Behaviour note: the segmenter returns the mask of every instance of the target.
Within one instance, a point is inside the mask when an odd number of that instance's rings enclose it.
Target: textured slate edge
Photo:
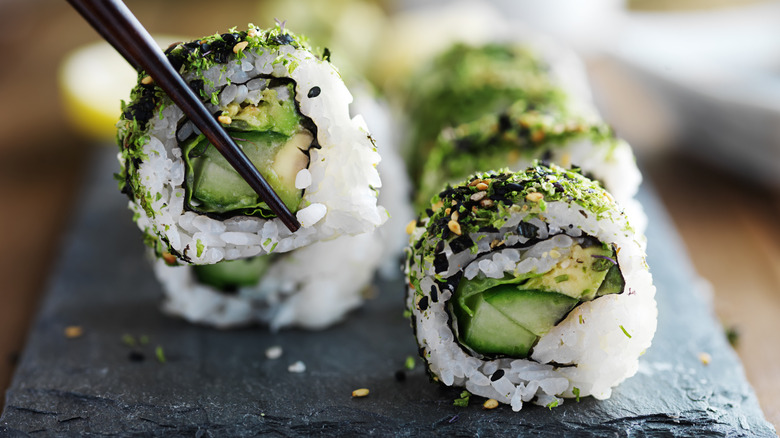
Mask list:
[[[466,409],[451,406],[459,391],[430,383],[419,366],[401,384],[392,377],[406,356],[416,351],[407,323],[400,317],[401,301],[398,282],[380,284],[383,293],[345,323],[323,333],[286,332],[272,335],[259,328],[228,333],[196,327],[164,317],[155,310],[159,292],[141,256],[141,244],[106,169],[112,168],[113,154],[102,152],[54,275],[49,290],[8,395],[0,426],[0,436],[116,435],[129,436],[251,436],[261,433],[288,436],[320,434],[438,435],[511,434],[549,436],[571,433],[593,436],[756,436],[774,436],[774,429],[765,421],[734,352],[728,346],[705,300],[696,294],[696,278],[657,199],[645,189],[642,200],[650,215],[650,261],[659,291],[659,330],[655,343],[641,362],[640,373],[620,386],[610,400],[601,402],[588,398],[578,403],[571,400],[553,411],[530,405],[517,415],[506,406],[484,413],[476,402]],[[127,362],[127,348],[117,341],[123,332],[147,333],[167,348],[168,363],[161,365],[148,358],[142,365]],[[81,322],[87,331],[82,339],[63,341],[62,327]],[[265,360],[263,350],[272,344],[284,345],[286,362]],[[297,357],[305,360],[309,369],[303,376],[286,373],[286,365]],[[360,386],[369,386],[373,394],[366,399],[352,400],[348,393]],[[704,350],[712,355],[712,363],[705,368],[696,356]],[[368,333],[371,326],[384,335]],[[387,345],[376,339],[391,339]]]

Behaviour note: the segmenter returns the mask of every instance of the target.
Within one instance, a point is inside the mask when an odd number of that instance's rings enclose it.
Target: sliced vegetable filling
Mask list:
[[[239,287],[248,287],[256,285],[268,269],[274,257],[273,255],[264,255],[251,258],[225,261],[209,265],[196,265],[192,267],[195,275],[199,282],[213,287],[226,292],[236,291]]]
[[[553,268],[541,274],[533,272],[505,274],[503,278],[490,278],[480,275],[470,279],[462,278],[450,302],[459,340],[463,346],[477,353],[524,358],[528,357],[539,338],[547,333],[580,303],[592,300],[602,295],[623,292],[625,283],[615,258],[616,252],[613,248],[593,243],[593,239],[585,238],[571,246],[568,255],[560,257]]]
[[[309,161],[308,151],[315,141],[314,134],[304,126],[305,118],[299,113],[294,100],[294,82],[284,81],[279,85],[263,89],[258,102],[254,104],[248,101],[228,104],[221,119],[228,132],[292,212],[297,211],[303,194],[302,190],[295,187],[295,180],[299,171],[308,167]],[[181,145],[186,167],[185,187],[187,208],[200,213],[258,215],[264,217],[275,217],[269,207],[239,175],[209,141],[201,134],[185,140]]]

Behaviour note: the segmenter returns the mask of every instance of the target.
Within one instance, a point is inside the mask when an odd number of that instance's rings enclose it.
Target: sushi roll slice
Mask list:
[[[446,183],[454,183],[481,169],[493,169],[507,167],[513,170],[525,169],[536,160],[551,162],[566,168],[577,167],[587,176],[600,182],[619,203],[627,209],[632,225],[637,233],[643,234],[646,226],[646,219],[643,209],[634,198],[642,179],[631,148],[628,143],[617,137],[609,126],[595,117],[569,108],[565,102],[549,102],[545,105],[534,105],[525,100],[519,100],[503,111],[486,115],[472,122],[444,129],[439,136],[426,161],[419,186],[418,205],[423,205]]]
[[[272,330],[293,327],[315,330],[323,329],[341,320],[350,311],[361,305],[366,291],[382,258],[383,245],[377,232],[350,236],[343,236],[330,241],[318,242],[286,253],[266,255],[245,259],[226,261],[210,265],[171,266],[162,259],[154,261],[154,271],[165,293],[164,312],[192,322],[222,328],[231,328],[257,324],[267,326]]]
[[[164,256],[171,262],[206,264],[287,251],[339,236],[370,232],[387,220],[388,213],[377,204],[377,192],[381,184],[375,165],[381,160],[361,117],[349,117],[350,94],[327,56],[318,57],[307,47],[306,40],[279,26],[264,31],[250,25],[248,31],[232,31],[173,46],[166,51],[168,58],[240,146],[300,221],[303,228],[291,234],[252,189],[235,173],[217,151],[147,75],[142,73],[118,124],[120,187],[128,194],[135,221],[159,256]]]
[[[576,171],[538,164],[518,173],[503,171],[477,174],[462,183],[446,189],[433,198],[431,206],[413,228],[406,266],[408,293],[406,302],[421,354],[433,378],[446,385],[463,387],[475,395],[496,399],[518,412],[526,401],[553,407],[563,402],[563,398],[593,395],[597,399],[609,398],[613,387],[637,372],[639,356],[649,347],[656,328],[655,288],[639,241],[625,215],[608,192]]]
[[[584,69],[573,68],[567,56],[555,56],[562,51],[548,45],[543,47],[546,51],[536,50],[533,46],[509,43],[493,43],[480,46],[457,44],[435,58],[432,63],[419,71],[412,79],[405,110],[409,116],[411,136],[409,143],[412,147],[410,165],[413,179],[417,180],[421,177],[422,166],[443,129],[478,120],[488,114],[496,114],[504,112],[517,101],[524,101],[530,107],[540,107],[553,103],[581,108],[585,111],[592,111],[588,100],[582,98],[579,84],[587,80],[573,80],[572,76],[585,78]],[[579,70],[579,75],[571,74]]]
[[[342,236],[329,241],[319,242],[284,253],[276,253],[207,265],[171,266],[162,259],[154,260],[154,271],[165,293],[164,312],[192,322],[222,328],[230,328],[256,324],[267,326],[272,330],[295,327],[313,330],[323,329],[343,319],[349,311],[361,305],[377,270],[386,277],[398,278],[401,274],[399,258],[403,251],[405,226],[413,216],[409,202],[409,186],[402,160],[398,154],[387,109],[359,81],[350,87],[355,97],[351,109],[365,117],[382,149],[382,159],[378,167],[382,179],[394,182],[385,186],[379,194],[379,202],[393,211],[393,216],[378,230],[353,236]]]

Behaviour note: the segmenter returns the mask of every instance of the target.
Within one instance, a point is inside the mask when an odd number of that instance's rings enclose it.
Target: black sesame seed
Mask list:
[[[493,374],[490,378],[491,381],[494,382],[498,380],[503,377],[505,373],[504,370],[499,369],[494,373]]]
[[[509,130],[511,127],[511,121],[507,113],[502,113],[499,117],[499,121],[498,119],[499,125],[499,131],[502,132]]]
[[[229,33],[225,33],[220,35],[223,41],[228,44],[234,44],[236,41],[236,35],[234,34]]]
[[[399,370],[395,372],[395,377],[396,381],[401,382],[405,381],[406,379],[406,372],[403,370]]]
[[[423,296],[418,302],[418,307],[420,311],[426,311],[429,305],[429,300],[427,296]]]
[[[434,303],[438,302],[438,289],[435,287],[437,286],[432,286],[430,292],[430,297],[432,302]]]
[[[309,91],[307,95],[309,98],[313,98],[319,96],[321,92],[321,91],[320,87],[316,86],[313,86]]]
[[[283,45],[290,44],[294,42],[294,39],[288,34],[282,34],[284,35],[279,35],[275,36],[272,40],[273,43],[279,45]]]
[[[454,253],[459,253],[463,251],[472,247],[474,243],[472,239],[467,235],[463,235],[450,242],[450,247]]]
[[[322,56],[322,60],[330,62],[331,57],[331,53],[329,49],[328,48],[324,48]]]
[[[582,210],[579,210],[579,212],[583,217],[588,218],[588,216],[586,212]]]
[[[134,350],[129,353],[128,358],[131,362],[143,362],[145,359],[145,355],[142,353]]]
[[[444,251],[445,244],[443,240],[442,242],[441,239],[437,244],[435,248],[435,253],[440,253]]]
[[[521,222],[518,227],[518,231],[523,237],[531,239],[536,237],[538,229],[538,227],[534,225],[527,222]]]
[[[203,43],[199,46],[201,54],[201,55],[205,55],[207,53],[211,50],[211,45],[208,43]]]
[[[435,256],[434,261],[434,269],[436,273],[444,272],[448,270],[449,266],[449,261],[444,253],[440,253]]]

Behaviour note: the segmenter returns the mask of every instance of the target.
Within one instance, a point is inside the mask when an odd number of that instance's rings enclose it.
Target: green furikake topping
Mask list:
[[[542,105],[548,102],[565,100],[564,93],[551,81],[548,64],[531,50],[523,46],[493,43],[480,47],[472,47],[462,44],[457,44],[439,56],[425,69],[419,72],[411,81],[407,111],[414,123],[412,127],[413,134],[411,144],[415,145],[415,156],[410,162],[413,179],[418,179],[424,162],[441,129],[472,121],[490,113],[500,113],[517,101],[522,100],[534,105]]]
[[[442,184],[458,181],[481,169],[494,169],[526,163],[534,159],[546,159],[552,156],[552,150],[577,139],[586,139],[611,150],[618,144],[618,140],[609,126],[602,122],[594,121],[589,117],[571,112],[564,103],[552,102],[544,106],[532,105],[521,99],[503,110],[457,126],[444,128],[430,152],[421,176],[417,203],[421,204],[428,200]],[[572,163],[563,163],[565,168]]]
[[[527,219],[543,215],[544,203],[559,201],[574,202],[598,218],[607,212],[616,208],[614,200],[599,184],[586,178],[575,169],[567,170],[555,165],[546,165],[539,163],[525,170],[514,173],[507,170],[474,174],[466,181],[453,187],[449,186],[433,197],[426,212],[428,219],[425,235],[413,243],[413,254],[433,254],[435,248],[427,248],[426,242],[436,241],[438,239],[451,241],[463,236],[483,230],[500,228],[513,213],[523,211],[528,213]],[[452,214],[458,212],[457,221],[460,233],[453,232],[449,224],[452,220]],[[468,245],[476,247],[476,243],[472,242]],[[422,245],[426,248],[417,248]]]
[[[155,354],[157,359],[159,363],[164,363],[166,362],[166,358],[162,346],[158,345],[155,350]]]
[[[469,403],[471,395],[472,394],[468,391],[463,390],[460,395],[459,398],[455,399],[453,403],[454,406],[463,407],[467,407]]]

